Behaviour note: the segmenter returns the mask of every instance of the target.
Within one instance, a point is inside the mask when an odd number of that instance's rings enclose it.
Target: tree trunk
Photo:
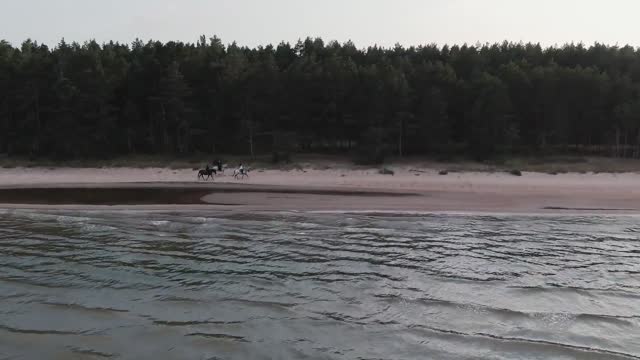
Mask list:
[[[131,129],[127,129],[127,150],[129,154],[131,154],[135,153],[135,150],[133,148],[132,131]]]
[[[40,112],[39,95],[37,89],[34,89],[35,112],[36,130],[36,134],[34,138],[33,148],[33,152],[38,153],[40,148],[41,126]]]
[[[178,153],[183,153],[184,151],[184,145],[182,133],[182,125],[178,119],[176,122],[177,125],[175,131],[175,146]]]
[[[255,159],[254,152],[254,123],[253,123],[249,107],[249,101],[248,96],[245,100],[245,116],[249,134],[248,135],[249,148],[250,152],[251,159]]]
[[[151,148],[155,151],[157,149],[156,146],[155,132],[154,119],[152,108],[153,108],[151,102],[149,102],[148,105],[148,109],[147,113],[148,119],[149,144]]]
[[[0,153],[8,153],[8,142],[9,135],[8,137],[9,127],[9,100],[5,99],[3,103],[4,107],[2,114],[2,121],[0,131],[1,132],[0,137]]]
[[[249,139],[250,151],[250,155],[252,159],[255,159],[254,153],[253,134],[253,125],[251,121],[249,121]]]
[[[161,107],[161,115],[163,134],[163,142],[162,146],[164,151],[167,152],[169,147],[169,136],[167,127],[166,110],[164,105],[162,102]]]
[[[216,152],[216,143],[217,135],[216,137],[215,127],[210,127],[211,140],[210,138],[212,153],[215,154]],[[216,113],[215,118],[215,124],[213,125],[217,125],[220,124],[219,115],[219,113]]]
[[[619,127],[616,127],[615,132],[615,144],[614,157],[619,157],[620,149],[620,131]]]
[[[639,127],[636,141],[636,145],[635,156],[636,158],[640,158],[640,129]]]
[[[403,155],[403,145],[404,125],[403,127],[404,123],[402,120],[400,121],[399,132],[398,146],[399,156],[402,157]]]

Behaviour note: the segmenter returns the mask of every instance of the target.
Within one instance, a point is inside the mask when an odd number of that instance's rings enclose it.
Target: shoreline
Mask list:
[[[434,169],[423,169],[416,172],[415,167],[394,167],[394,176],[377,174],[377,169],[340,169],[264,170],[252,172],[249,179],[238,181],[227,175],[208,182],[196,181],[195,172],[190,170],[114,168],[101,169],[81,168],[59,168],[55,169],[33,168],[0,169],[0,208],[59,209],[85,209],[190,211],[220,210],[243,211],[307,211],[456,213],[625,214],[640,214],[640,175],[634,173],[612,174],[555,174],[525,173],[520,177],[499,173],[485,173],[463,172],[440,176]]]

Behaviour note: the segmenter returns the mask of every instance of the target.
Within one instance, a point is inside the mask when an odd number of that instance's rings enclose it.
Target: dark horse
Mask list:
[[[207,180],[211,179],[215,180],[214,175],[218,174],[214,168],[208,168],[201,170],[199,170],[198,175],[198,180],[202,179],[203,180]]]

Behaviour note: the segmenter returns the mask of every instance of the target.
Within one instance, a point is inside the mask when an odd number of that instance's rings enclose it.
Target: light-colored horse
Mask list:
[[[244,177],[249,177],[248,172],[250,171],[247,169],[235,169],[233,175],[234,178],[237,179],[244,179]]]

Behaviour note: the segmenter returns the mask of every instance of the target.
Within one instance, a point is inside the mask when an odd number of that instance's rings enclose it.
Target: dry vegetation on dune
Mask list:
[[[377,166],[365,165],[355,165],[348,156],[328,155],[297,155],[288,162],[274,163],[270,155],[258,156],[253,159],[246,156],[220,155],[196,155],[185,157],[150,155],[139,155],[100,160],[78,160],[60,161],[44,159],[31,160],[26,158],[0,157],[0,168],[15,168],[19,167],[32,168],[38,167],[49,168],[147,168],[192,169],[201,167],[219,158],[223,160],[229,167],[234,167],[241,162],[253,169],[293,171],[320,170],[337,170],[364,169],[375,167],[382,169],[404,168],[423,171],[428,170],[451,172],[509,172],[513,171],[545,173],[550,174],[573,173],[609,173],[640,172],[640,160],[630,159],[599,157],[560,156],[538,158],[516,157],[497,159],[481,162],[464,159],[455,159],[439,160],[421,157],[389,158],[384,165]]]

